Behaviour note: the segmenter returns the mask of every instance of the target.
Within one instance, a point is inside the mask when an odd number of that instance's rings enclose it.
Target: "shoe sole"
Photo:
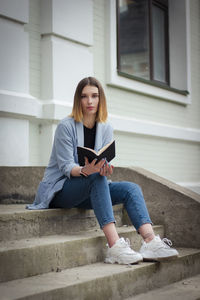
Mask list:
[[[166,261],[175,260],[178,256],[179,255],[176,255],[172,256],[165,257],[153,258],[144,258],[143,256],[143,261],[146,262],[162,262]]]
[[[133,262],[128,262],[118,261],[114,261],[107,259],[106,260],[105,258],[104,263],[110,264],[114,264],[129,265],[138,264],[138,263],[143,261],[143,259],[138,260]]]

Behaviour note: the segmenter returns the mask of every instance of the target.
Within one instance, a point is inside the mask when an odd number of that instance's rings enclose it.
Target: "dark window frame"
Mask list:
[[[119,75],[136,80],[146,83],[150,83],[151,84],[163,87],[170,88],[170,80],[169,76],[170,72],[169,67],[169,31],[168,10],[168,0],[147,0],[148,2],[148,8],[149,30],[149,58],[150,74],[149,72],[150,79],[145,79],[141,77],[129,74],[124,72],[120,70],[120,42],[119,44],[120,36],[120,24],[119,17],[120,19],[119,4],[119,0],[116,0],[116,5],[117,27],[117,71]],[[165,54],[166,52],[165,59],[165,74],[166,82],[162,82],[154,79],[153,76],[153,35],[152,30],[153,32],[152,13],[152,6],[155,5],[163,10],[165,15],[165,21],[164,19],[165,25],[164,27],[165,31]]]

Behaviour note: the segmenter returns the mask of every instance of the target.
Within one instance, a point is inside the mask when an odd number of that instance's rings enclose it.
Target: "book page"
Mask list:
[[[106,145],[102,148],[101,147],[100,151],[96,154],[99,155],[105,151],[113,142],[112,140],[111,142]],[[95,153],[96,153],[96,152],[95,151]]]

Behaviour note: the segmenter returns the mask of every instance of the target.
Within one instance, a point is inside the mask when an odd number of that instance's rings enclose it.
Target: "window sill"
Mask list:
[[[155,99],[160,99],[184,105],[187,105],[191,103],[190,94],[186,91],[181,91],[168,87],[161,85],[160,86],[156,84],[150,82],[146,83],[146,80],[137,80],[121,74],[121,71],[119,75],[118,72],[113,70],[113,72],[109,72],[107,78],[107,85],[134,92],[142,95],[146,95]]]
[[[161,83],[152,81],[137,77],[138,76],[130,75],[121,71],[117,71],[118,75],[126,78],[138,81],[143,83],[146,84],[157,87],[164,89],[168,91],[174,92],[182,95],[186,96],[190,93],[186,90],[180,90]]]

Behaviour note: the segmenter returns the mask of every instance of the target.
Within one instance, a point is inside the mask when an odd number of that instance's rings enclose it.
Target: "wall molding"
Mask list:
[[[195,142],[200,143],[200,131],[199,129],[182,127],[155,122],[143,120],[132,118],[124,117],[117,115],[109,114],[109,119],[113,126],[116,131],[142,135],[153,136],[162,138],[166,138],[191,142]]]
[[[57,122],[65,117],[71,113],[72,107],[72,102],[64,102],[58,99],[45,100],[41,101],[27,94],[20,93],[0,90],[0,109],[1,115],[9,115],[14,118],[19,118],[21,114],[24,118],[30,119],[31,118],[43,120],[49,120],[53,122]],[[176,126],[155,122],[123,116],[113,114],[109,114],[109,119],[115,131],[133,134],[143,135],[168,139],[179,140],[190,142],[200,143],[200,129]]]
[[[0,14],[0,18],[4,18],[10,21],[16,22],[21,24],[25,24],[29,22],[29,1],[25,0],[11,1],[13,0],[1,0]]]
[[[29,117],[36,117],[34,118],[42,117],[42,104],[40,101],[33,97],[29,94],[11,91],[4,90],[0,90],[0,111],[2,115],[2,113],[9,114],[7,113],[14,115],[23,115]]]
[[[53,37],[54,39],[55,37],[55,42],[57,38],[58,41],[61,40],[73,43],[73,44],[82,46],[87,47],[92,47],[92,45],[88,43],[80,42],[74,39],[67,37],[63,35],[52,32],[49,33],[47,33],[41,34],[41,38],[46,39],[48,39],[48,37],[51,41]]]
[[[64,118],[70,114],[72,110],[72,104],[73,103],[60,101],[58,100],[53,99],[49,101],[45,101],[45,103],[43,103],[43,118],[45,119],[56,120],[58,121]]]
[[[21,25],[27,24],[29,22],[22,21],[8,16],[1,14],[0,13],[0,18],[3,19],[8,20],[6,21],[10,21]]]

